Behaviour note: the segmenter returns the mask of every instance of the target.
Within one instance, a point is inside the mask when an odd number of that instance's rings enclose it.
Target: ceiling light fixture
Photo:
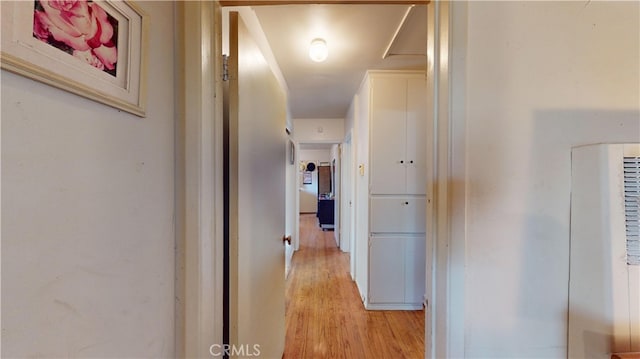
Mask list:
[[[309,56],[313,61],[318,62],[322,62],[326,60],[328,56],[328,50],[327,45],[325,40],[320,38],[316,38],[311,42],[309,50]]]

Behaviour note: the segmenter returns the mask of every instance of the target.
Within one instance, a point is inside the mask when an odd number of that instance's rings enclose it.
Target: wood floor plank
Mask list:
[[[292,268],[286,286],[286,338],[284,358],[288,359],[315,358],[342,358],[347,359],[358,358],[424,358],[424,311],[369,311],[365,310],[356,287],[349,274],[349,254],[341,252],[336,245],[333,232],[320,230],[315,215],[301,215],[300,237],[300,250],[295,253],[292,262]]]

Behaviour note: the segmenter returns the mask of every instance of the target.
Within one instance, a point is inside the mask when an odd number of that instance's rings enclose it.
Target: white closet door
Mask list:
[[[427,112],[426,97],[426,80],[423,76],[415,78],[408,79],[407,108],[406,145],[407,159],[408,161],[406,174],[407,194],[413,194],[426,195],[426,175],[427,153],[426,143],[427,133],[426,116]]]
[[[371,236],[370,255],[370,264],[369,303],[403,303],[405,300],[405,240],[401,237],[383,237]]]
[[[371,165],[370,194],[393,194],[406,193],[406,146],[405,142],[407,130],[406,125],[406,110],[407,80],[400,78],[376,77],[372,79],[371,112]]]

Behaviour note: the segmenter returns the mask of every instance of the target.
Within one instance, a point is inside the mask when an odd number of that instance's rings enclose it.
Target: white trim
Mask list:
[[[448,328],[448,320],[450,313],[449,303],[450,299],[449,293],[448,274],[450,266],[449,257],[450,226],[449,215],[449,183],[450,157],[449,100],[448,102],[449,88],[448,58],[449,20],[448,16],[449,2],[438,3],[436,14],[436,26],[438,30],[436,44],[437,51],[436,55],[437,61],[436,71],[437,75],[436,85],[435,128],[434,134],[436,137],[434,151],[436,157],[435,170],[434,193],[436,220],[436,235],[434,245],[435,264],[434,277],[434,303],[438,306],[434,316],[435,321],[434,330],[440,339],[434,343],[436,357],[449,357],[450,339]]]
[[[434,311],[439,308],[434,299],[434,284],[433,275],[436,264],[434,260],[433,249],[433,245],[435,238],[436,218],[434,208],[434,192],[435,172],[434,165],[435,153],[428,153],[426,157],[427,159],[427,164],[426,223],[433,223],[434,225],[428,226],[425,234],[426,240],[425,296],[427,304],[425,307],[425,358],[435,358],[435,343],[439,338],[434,329]],[[429,110],[427,114],[427,126],[430,129],[428,133],[432,133],[435,127],[436,109],[436,99],[435,90],[437,82],[437,74],[434,67],[435,63],[436,48],[435,44],[436,34],[438,30],[436,26],[436,10],[439,5],[437,2],[432,2],[427,7],[427,64],[426,68],[427,86],[427,107]],[[427,145],[426,147],[428,152],[432,152],[435,148],[436,137],[432,135],[426,137]]]
[[[451,54],[448,66],[450,78],[450,139],[449,154],[448,158],[450,162],[449,181],[452,185],[449,194],[450,205],[449,218],[451,219],[450,226],[448,269],[447,279],[448,283],[447,302],[448,311],[447,322],[448,334],[447,354],[453,358],[461,358],[465,356],[465,277],[467,222],[467,197],[469,182],[467,178],[467,170],[466,111],[466,84],[467,2],[454,2],[450,3],[449,22],[450,35],[449,50]]]
[[[434,1],[429,4],[427,11],[428,23],[427,56],[428,102],[430,110],[428,121],[432,129],[433,137],[428,138],[427,150],[431,152],[428,161],[427,223],[434,223],[427,231],[427,256],[432,262],[427,261],[427,290],[426,297],[429,301],[425,315],[425,358],[464,357],[464,283],[465,206],[466,182],[462,190],[455,184],[466,175],[466,150],[464,120],[464,98],[459,101],[456,97],[456,107],[453,108],[452,88],[456,95],[464,94],[464,71],[461,78],[456,76],[455,81],[462,81],[462,85],[450,86],[453,60],[451,35],[452,25],[450,8],[454,2],[444,1]],[[457,30],[464,34],[466,30],[466,23],[462,23]],[[461,47],[467,44],[463,41],[459,41]],[[459,120],[454,123],[453,114]],[[463,67],[459,62],[455,62],[456,66]],[[456,156],[461,152],[461,157]]]
[[[369,303],[365,306],[367,310],[419,310],[423,309],[423,304],[421,303],[408,304],[404,303],[400,304],[373,304]]]
[[[176,246],[176,357],[211,357],[209,350],[211,344],[222,344],[222,317],[223,199],[223,173],[217,169],[222,169],[222,130],[221,75],[220,60],[217,55],[220,51],[220,12],[217,2],[180,2],[176,5],[177,43],[183,46],[179,51],[176,72],[178,90],[176,130]]]

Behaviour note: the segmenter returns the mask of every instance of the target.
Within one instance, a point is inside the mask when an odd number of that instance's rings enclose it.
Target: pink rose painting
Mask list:
[[[35,0],[34,10],[33,31],[34,37],[91,65],[116,77],[118,24],[117,20],[106,12],[95,2],[84,0]]]

